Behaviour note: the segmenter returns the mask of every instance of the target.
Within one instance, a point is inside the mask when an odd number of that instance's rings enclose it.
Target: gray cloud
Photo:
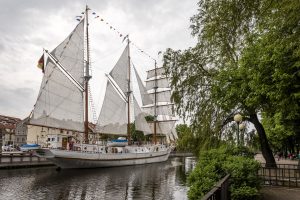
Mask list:
[[[12,116],[18,117],[22,117],[22,118],[26,116],[26,112],[28,116],[30,112],[30,111],[33,107],[34,106],[30,104],[34,102],[34,101],[36,97],[33,95],[36,95],[34,90],[30,88],[26,88],[22,87],[14,89],[12,88],[3,88],[2,86],[1,90],[0,101],[0,110],[1,112],[6,111],[6,113],[0,113],[3,114],[9,113]]]

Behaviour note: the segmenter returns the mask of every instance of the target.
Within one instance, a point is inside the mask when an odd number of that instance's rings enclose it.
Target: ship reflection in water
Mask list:
[[[167,162],[153,164],[133,166],[109,168],[87,169],[74,169],[62,170],[58,173],[53,167],[49,168],[24,169],[8,170],[0,170],[0,199],[20,199],[24,200],[47,199],[55,199],[59,200],[70,199],[86,199],[121,200],[140,199],[145,200],[149,199],[154,200],[160,199],[165,200],[182,200],[187,199],[187,192],[186,179],[187,175],[196,163],[194,158],[186,157],[188,158],[170,158]]]

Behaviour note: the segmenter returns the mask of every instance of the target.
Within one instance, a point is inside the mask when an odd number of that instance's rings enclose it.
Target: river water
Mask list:
[[[50,199],[57,200],[75,199],[82,200],[130,200],[134,199],[149,200],[187,200],[187,189],[186,182],[187,174],[192,170],[195,165],[195,159],[191,157],[174,157],[165,162],[161,163],[133,166],[108,168],[88,169],[72,169],[57,171],[55,167],[29,168],[25,169],[0,170],[0,199],[11,200],[19,199],[24,200]]]

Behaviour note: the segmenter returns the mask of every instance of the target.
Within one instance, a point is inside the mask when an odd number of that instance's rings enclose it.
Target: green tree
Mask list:
[[[133,141],[141,143],[144,139],[145,141],[145,137],[143,131],[136,130],[135,127],[135,123],[132,123],[130,124],[131,138]]]
[[[263,120],[262,118],[262,123],[264,126],[266,130],[267,135],[270,142],[271,147],[278,152],[283,150],[286,144],[286,142],[290,137],[294,136],[294,134],[293,130],[284,123],[284,120],[281,112],[277,112],[279,113],[276,113],[272,116],[268,116],[264,113],[262,114]]]
[[[247,105],[252,105],[260,103],[264,125],[268,134],[268,137],[275,149],[280,148],[286,139],[292,138],[296,135],[300,135],[299,130],[300,112],[300,82],[299,77],[300,73],[299,69],[300,65],[300,27],[299,23],[300,17],[298,13],[300,6],[300,1],[288,0],[286,1],[263,1],[261,8],[263,12],[258,19],[257,27],[257,31],[252,40],[245,49],[240,64],[240,71],[245,75],[248,82],[249,94],[257,98],[248,99]]]
[[[191,18],[192,24],[192,34],[198,38],[198,42],[196,46],[183,51],[175,51],[168,48],[164,55],[164,65],[172,78],[171,85],[174,91],[172,97],[178,108],[178,113],[182,116],[190,119],[193,129],[201,130],[197,133],[208,136],[212,134],[219,139],[224,130],[231,122],[235,113],[241,112],[245,119],[253,123],[257,131],[263,155],[268,165],[275,165],[275,161],[268,143],[264,128],[258,118],[258,113],[265,112],[273,116],[276,110],[292,112],[289,116],[291,120],[297,119],[299,112],[299,51],[298,47],[299,41],[294,34],[299,30],[299,16],[296,8],[299,8],[299,1],[287,1],[255,0],[251,1],[243,0],[224,1],[220,0],[215,1],[203,0],[198,3],[199,7],[197,14]],[[291,101],[295,109],[286,109],[286,101]],[[292,35],[287,39],[281,34]],[[292,97],[287,95],[294,91]]]
[[[196,154],[197,155],[199,149],[197,144],[197,140],[190,127],[189,127],[185,124],[180,124],[176,126],[176,131],[178,135],[178,138],[176,142],[176,149],[177,151],[188,152],[192,152]]]

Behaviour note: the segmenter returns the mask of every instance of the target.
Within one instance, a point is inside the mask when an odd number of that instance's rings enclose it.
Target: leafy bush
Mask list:
[[[199,157],[199,160],[195,168],[188,178],[188,183],[190,187],[188,194],[189,199],[199,199],[212,189],[213,186],[222,178],[227,174],[231,174],[230,181],[230,187],[231,199],[235,200],[242,199],[255,199],[259,196],[258,191],[260,184],[260,180],[257,176],[257,172],[260,167],[259,163],[253,159],[253,153],[245,148],[230,147],[222,147],[218,149],[213,149],[208,151],[202,152]]]
[[[237,188],[231,192],[231,198],[235,200],[254,200],[259,199],[259,194],[257,189],[253,187],[246,186],[242,186],[242,187]]]

